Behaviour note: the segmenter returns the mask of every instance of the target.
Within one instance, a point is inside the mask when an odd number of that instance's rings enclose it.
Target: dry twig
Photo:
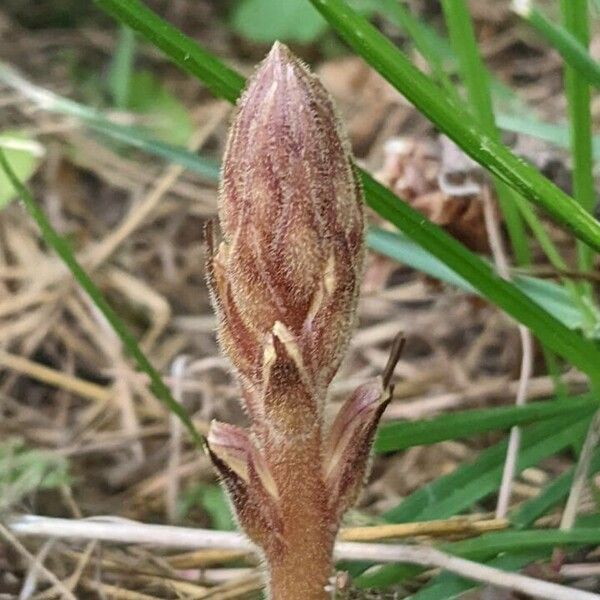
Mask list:
[[[151,544],[158,547],[201,548],[221,548],[253,552],[257,550],[242,534],[210,530],[181,528],[170,526],[142,524],[122,519],[86,520],[80,521],[26,516],[13,518],[8,521],[8,526],[15,535],[32,535],[45,537],[91,539],[131,544],[136,543]],[[434,548],[399,544],[373,544],[349,542],[337,542],[336,547],[336,558],[348,560],[366,560],[387,563],[402,562],[444,569],[474,581],[550,600],[600,600],[598,595],[521,575],[507,572],[471,561],[449,555]]]

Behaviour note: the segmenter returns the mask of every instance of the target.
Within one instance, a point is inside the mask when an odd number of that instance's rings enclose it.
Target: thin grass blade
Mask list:
[[[27,211],[38,226],[46,243],[57,253],[72,273],[73,277],[87,294],[104,316],[120,339],[125,349],[131,356],[140,370],[146,374],[150,381],[150,388],[157,398],[174,414],[180,419],[194,441],[199,447],[203,448],[203,439],[196,429],[191,419],[180,404],[173,398],[169,389],[163,381],[160,375],[152,365],[137,343],[134,336],[113,309],[79,263],[66,240],[61,237],[52,226],[40,207],[28,190],[15,175],[2,150],[0,150],[0,166],[6,174],[17,191]]]
[[[514,406],[467,410],[442,415],[428,419],[411,422],[404,421],[385,423],[380,425],[374,448],[376,452],[383,453],[402,450],[419,445],[433,444],[446,440],[459,439],[490,431],[508,429],[517,425],[525,425],[537,421],[541,421],[561,415],[565,415],[575,412],[583,416],[587,415],[591,416],[598,407],[598,400],[592,396],[585,396],[578,398],[530,403],[524,406]]]
[[[412,64],[407,57],[365,19],[353,10],[342,0],[310,0],[336,30],[344,40],[441,130],[452,139],[471,157],[530,201],[541,206],[560,223],[570,229],[574,235],[596,249],[600,249],[600,224],[561,190],[542,175],[532,166],[513,154],[508,148],[490,138],[460,107],[444,98],[439,92],[438,86]]]
[[[513,3],[513,9],[530,25],[554,48],[558,51],[568,65],[590,84],[596,87],[600,87],[600,65],[592,58],[584,45],[573,32],[551,21],[539,8],[534,6],[532,1]]]

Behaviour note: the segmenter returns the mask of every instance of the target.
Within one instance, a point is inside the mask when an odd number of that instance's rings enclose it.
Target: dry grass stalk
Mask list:
[[[38,573],[49,583],[53,585],[59,592],[62,598],[69,600],[76,600],[74,594],[50,571],[33,556],[28,551],[12,533],[10,530],[0,523],[0,538],[6,542],[26,561],[35,568]]]
[[[475,520],[467,518],[457,518],[453,519],[424,522],[382,525],[365,527],[345,528],[340,531],[339,539],[346,541],[373,541],[387,539],[394,539],[421,536],[446,536],[455,534],[468,535],[480,534],[484,532],[504,530],[509,527],[509,521],[505,519],[497,519]]]
[[[8,526],[15,535],[30,535],[63,538],[93,539],[123,543],[144,543],[156,546],[190,548],[195,547],[233,549],[256,552],[257,548],[237,533],[146,524],[133,522],[122,519],[112,520],[74,520],[27,516],[9,519]],[[403,562],[447,570],[472,580],[550,600],[596,600],[598,595],[518,574],[508,572],[447,554],[431,547],[408,544],[385,544],[338,542],[335,547],[337,559],[360,561],[366,560],[384,563],[396,563]]]

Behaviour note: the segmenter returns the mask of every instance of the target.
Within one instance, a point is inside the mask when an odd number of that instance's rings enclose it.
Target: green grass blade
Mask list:
[[[485,297],[532,330],[539,339],[549,348],[578,366],[592,377],[596,379],[600,360],[600,354],[593,343],[568,328],[544,311],[513,284],[502,279],[496,274],[490,265],[473,254],[453,238],[428,221],[405,203],[398,200],[389,190],[378,183],[369,175],[362,171],[362,178],[368,204],[378,213],[396,226],[411,239],[441,261],[475,288]]]
[[[475,582],[462,578],[450,573],[445,572],[435,577],[425,588],[405,599],[408,600],[453,600],[461,598],[465,592],[478,586]],[[535,561],[547,557],[547,551],[536,551],[512,553],[507,555],[500,556],[486,562],[487,565],[493,567],[504,570],[514,572]]]
[[[217,59],[198,45],[176,28],[162,19],[138,0],[96,0],[97,5],[121,22],[141,33],[151,42],[158,47],[179,66],[205,83],[212,93],[233,103],[242,91],[244,84],[244,78],[239,74],[225,66]]]
[[[588,541],[595,538],[594,532],[598,531],[598,516],[579,518],[580,527],[574,535],[559,542],[561,532],[556,530],[548,531],[535,530],[527,532],[520,532],[516,537],[510,532],[504,532],[504,540],[497,538],[495,544],[491,538],[485,542],[492,554],[495,549],[501,549],[497,556],[485,561],[487,565],[510,571],[516,571],[535,561],[545,560],[549,559],[557,543],[577,547],[597,543]],[[465,591],[481,586],[478,583],[444,572],[429,582],[427,586],[414,595],[409,596],[408,600],[451,600],[462,597]],[[444,547],[451,553],[461,554],[461,542]]]
[[[566,226],[580,239],[596,249],[600,249],[600,224],[589,214],[532,166],[514,155],[509,149],[490,138],[459,107],[442,97],[437,86],[411,63],[403,53],[369,23],[341,0],[310,0],[347,43],[409,100],[441,130],[457,143],[466,153],[529,200],[541,206],[560,223]]]
[[[182,147],[158,140],[149,136],[135,128],[116,124],[108,120],[96,118],[84,120],[85,124],[92,129],[113,139],[127,144],[140,150],[177,164],[195,173],[207,181],[214,183],[218,182],[220,175],[220,167],[218,162],[200,156]]]
[[[524,503],[515,511],[510,516],[510,520],[514,527],[521,529],[531,526],[536,520],[567,498],[571,487],[576,467],[572,467],[545,487],[538,496]],[[590,476],[600,471],[600,449],[595,451],[590,466]]]
[[[22,77],[7,65],[0,62],[0,82],[18,91],[37,105],[47,111],[76,118],[85,125],[98,132],[113,139],[127,144],[140,150],[178,164],[211,182],[217,182],[220,175],[220,167],[218,163],[190,151],[185,148],[164,142],[148,135],[144,130],[120,124],[113,121],[103,112],[61,96],[31,83]]]
[[[583,544],[596,545],[600,543],[600,527],[582,527],[566,531],[555,529],[542,530],[544,529],[520,531],[515,532],[511,531],[494,532],[486,533],[480,536],[441,546],[447,551],[459,556],[473,560],[485,560],[502,553],[514,551],[548,550],[558,546],[579,545]]]
[[[451,48],[445,39],[439,36],[428,26],[413,16],[408,8],[401,2],[397,0],[381,0],[379,11],[383,17],[391,21],[408,33],[418,51],[427,62],[430,68],[432,75],[452,100],[459,104],[460,98],[447,73],[448,66],[455,68],[456,61]]]
[[[398,506],[383,515],[386,520],[394,522],[402,522],[446,518],[456,515],[495,491],[500,481],[507,443],[505,441],[483,451],[473,463],[461,465],[453,472],[438,479],[410,495]],[[519,458],[518,472],[567,447],[586,431],[591,417],[570,414],[570,416],[561,416],[524,429],[522,451]]]
[[[386,18],[393,22],[407,33],[414,43],[416,48],[426,60],[432,69],[438,68],[443,72],[456,72],[456,58],[453,54],[451,46],[447,39],[438,34],[432,26],[414,16],[405,3],[397,0],[381,0],[378,9],[382,17]]]
[[[75,257],[68,243],[56,232],[31,194],[15,175],[2,150],[0,150],[0,166],[4,171],[19,194],[26,209],[38,226],[46,243],[57,253],[69,269],[77,282],[88,295],[107,320],[120,339],[124,347],[134,360],[141,371],[147,374],[150,380],[150,388],[155,395],[173,414],[177,415],[190,434],[192,438],[199,447],[203,446],[202,438],[195,428],[189,416],[178,402],[172,396],[159,374],[142,351],[131,332],[108,303],[97,286],[92,281]]]
[[[382,423],[379,428],[374,447],[376,452],[382,453],[403,450],[414,446],[431,444],[447,440],[463,438],[490,431],[508,429],[517,425],[523,425],[575,412],[581,416],[590,415],[598,408],[598,400],[590,395],[578,398],[530,403],[524,406],[514,406],[467,410],[451,413],[413,422],[394,422]]]
[[[497,563],[499,555],[515,556],[517,564],[524,565],[526,556],[528,562],[537,557],[541,558],[549,555],[556,546],[564,547],[588,545],[594,546],[600,542],[600,531],[597,516],[587,520],[590,526],[575,528],[569,531],[536,529],[516,532],[508,531],[487,533],[480,536],[461,541],[442,544],[438,547],[447,553],[474,561]],[[389,564],[372,572],[367,572],[355,581],[360,588],[389,586],[399,581],[398,575],[413,577],[420,571],[406,569],[404,565]],[[445,583],[446,585],[460,581],[459,577],[446,575],[436,578],[434,585],[429,587],[430,593],[415,595],[420,600],[427,598],[445,599],[455,597],[444,593],[449,589],[441,589],[437,584]],[[453,591],[469,589],[458,586]],[[471,583],[470,588],[479,584]]]
[[[569,132],[567,126],[558,124],[546,122],[529,116],[524,117],[518,114],[500,112],[497,116],[498,125],[501,129],[522,135],[530,136],[552,144],[561,148],[570,149]],[[597,144],[594,151],[596,158],[600,158],[600,145]]]
[[[482,126],[495,141],[500,141],[500,137],[496,124],[491,95],[491,75],[480,57],[471,20],[466,3],[462,0],[453,0],[442,3],[452,43],[459,58],[460,69],[476,114]],[[519,212],[534,234],[539,244],[555,268],[567,270],[562,257],[533,210],[524,198],[496,179],[495,185],[517,261],[520,265],[529,262],[530,254]],[[587,305],[582,305],[577,288],[567,281],[566,285],[578,305],[582,315],[588,316]],[[593,325],[588,328],[593,330]]]
[[[434,27],[418,19],[406,8],[401,0],[381,0],[378,11],[381,18],[386,20],[407,33],[417,49],[427,62],[434,77],[438,79],[444,90],[455,103],[459,97],[456,89],[446,74],[455,74],[457,67],[457,60],[447,39],[437,32]],[[490,84],[496,100],[519,114],[530,114],[531,110],[512,89],[490,74]]]
[[[533,137],[565,149],[570,149],[570,142],[569,129],[567,125],[545,122],[530,116],[524,117],[518,114],[500,113],[497,118],[498,124],[503,130]],[[592,155],[595,160],[600,160],[600,137],[592,136]]]
[[[495,120],[491,97],[489,93],[489,75],[481,59],[478,48],[473,28],[470,14],[464,0],[442,0],[442,6],[451,43],[459,62],[459,69],[462,81],[464,82],[473,111],[482,126],[486,128],[488,132],[497,135],[495,128]]]
[[[511,571],[516,571],[529,564],[536,561],[549,559],[555,547],[553,536],[548,534],[555,532],[544,532],[536,544],[524,544],[537,547],[524,552],[518,546],[514,549],[510,549],[490,560],[484,562],[488,565]],[[480,586],[476,583],[459,577],[451,573],[444,572],[430,581],[426,587],[414,595],[410,596],[410,600],[453,600],[460,597],[466,591]],[[581,517],[578,521],[579,533],[569,540],[568,545],[578,546],[588,542],[579,540],[589,539],[590,529],[598,530],[598,515],[593,515],[589,517]],[[528,535],[538,536],[539,530],[529,531]],[[518,543],[522,540],[513,537],[513,543]],[[456,550],[460,553],[460,541]],[[508,536],[511,532],[506,532]]]
[[[444,282],[448,283],[470,293],[479,293],[478,289],[471,284],[424,248],[401,233],[373,227],[368,232],[367,239],[369,247],[374,250]],[[577,302],[578,297],[555,282],[522,275],[515,275],[510,283],[554,317],[570,329],[584,329],[590,320],[599,321],[600,315],[591,307]],[[567,281],[568,287],[572,287],[572,282]],[[590,317],[585,313],[590,310]],[[565,264],[562,268],[567,269]]]
[[[108,75],[108,84],[115,106],[120,109],[125,109],[128,105],[131,80],[135,56],[135,34],[129,27],[121,26],[119,38],[119,42],[111,63]]]
[[[587,82],[582,78],[577,70],[567,66],[565,70],[565,85],[567,98],[570,127],[571,148],[573,159],[573,194],[576,201],[588,212],[593,213],[595,206],[595,191],[592,152],[592,122],[590,102],[590,88]],[[587,0],[561,0],[561,9],[566,28],[586,49],[589,44],[588,15]],[[584,244],[578,243],[579,268],[583,271],[588,271],[593,267],[594,255],[590,248]],[[579,286],[591,299],[594,295],[590,285]]]
[[[541,11],[530,3],[523,3],[523,9],[517,12],[553,47],[560,53],[565,62],[590,84],[596,87],[600,87],[600,66],[590,55],[581,41],[573,32],[554,23]],[[570,2],[579,2],[579,0],[566,0]]]
[[[597,545],[600,541],[600,527],[577,527],[569,531],[539,529],[514,532],[510,531],[486,533],[480,536],[457,542],[441,544],[440,548],[450,554],[477,561],[493,561],[499,555],[517,553],[517,564],[526,558],[522,553],[526,553],[528,560],[535,556],[541,556],[548,555],[554,547],[561,546]],[[382,587],[383,577],[387,578],[388,585],[395,582],[392,575],[400,565],[389,565],[389,569],[381,568],[374,574],[366,574],[357,581],[363,588],[368,580],[370,587]],[[438,595],[438,590],[425,595],[417,595],[416,598],[447,598],[453,596]],[[445,582],[453,581],[455,577],[449,577]],[[593,523],[597,525],[597,519],[592,519]],[[444,579],[438,578],[439,582]],[[409,572],[410,577],[414,575]]]
[[[482,128],[494,141],[499,142],[500,137],[496,127],[489,82],[489,74],[480,57],[469,11],[464,0],[443,0],[442,5],[451,42],[458,57],[461,76],[465,84],[473,111]],[[531,263],[531,252],[529,248],[524,226],[513,191],[501,181],[495,179],[494,183],[500,205],[517,263],[522,265]]]
[[[84,120],[85,124],[92,129],[113,139],[127,144],[133,147],[181,166],[195,173],[208,182],[217,183],[220,177],[220,166],[218,162],[201,156],[182,147],[158,140],[135,128],[116,124],[106,119],[96,118]]]
[[[462,465],[450,474],[438,478],[410,495],[399,505],[383,514],[384,518],[391,522],[411,522],[432,519],[448,518],[461,513],[492,493],[496,490],[501,479],[508,442],[504,441],[481,452],[474,462]],[[569,446],[585,434],[591,417],[581,418],[579,414],[549,419],[548,421],[524,428],[521,449],[517,466],[517,472],[534,465]],[[356,582],[360,587],[378,587],[381,580],[389,585],[414,575],[414,572],[406,572],[403,565],[392,565],[381,566],[375,573],[366,573],[357,577]],[[364,567],[353,572],[356,576]]]

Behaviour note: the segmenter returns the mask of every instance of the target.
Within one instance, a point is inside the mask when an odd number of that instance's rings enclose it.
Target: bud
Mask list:
[[[252,474],[256,474],[264,490],[274,500],[278,499],[277,486],[270,473],[261,454],[257,452],[247,433],[244,429],[228,424],[212,421],[207,441],[213,456],[226,465],[247,485],[250,481]]]
[[[213,258],[211,266],[214,296],[220,312],[220,338],[224,349],[244,379],[255,384],[262,382],[263,347],[277,322],[282,323],[295,338],[308,374],[317,388],[327,385],[337,370],[347,344],[353,322],[364,251],[362,192],[350,159],[349,150],[330,98],[318,80],[283,45],[276,43],[249,83],[240,101],[233,121],[224,159],[219,204],[219,217],[224,240]]]
[[[227,490],[237,517],[244,530],[254,542],[264,547],[277,543],[278,539],[277,533],[282,529],[278,503],[278,493],[276,484],[261,453],[257,451],[247,432],[243,429],[232,425],[213,421],[210,428],[207,443],[212,462],[218,471]]]
[[[384,390],[382,378],[380,377],[357,388],[344,404],[333,423],[324,446],[325,468],[325,484],[329,494],[331,512],[339,517],[355,502],[360,492],[368,470],[371,448],[378,423],[382,414],[390,400],[389,390]]]

